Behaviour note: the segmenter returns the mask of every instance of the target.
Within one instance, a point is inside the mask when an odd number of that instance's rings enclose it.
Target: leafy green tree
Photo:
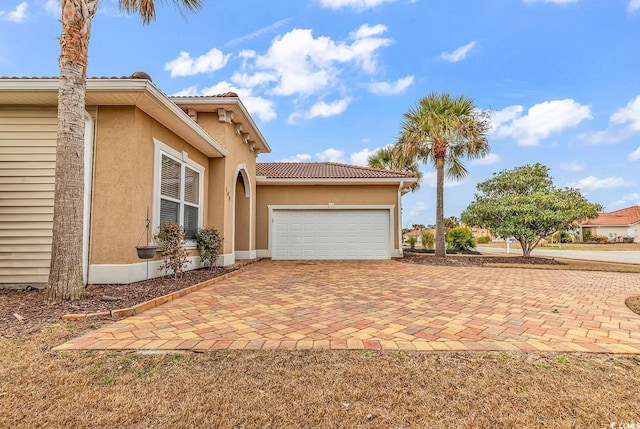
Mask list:
[[[84,147],[86,75],[91,24],[98,7],[99,0],[61,0],[61,18],[60,55],[59,60],[60,74],[58,96],[58,128],[57,139],[51,262],[47,290],[47,301],[52,302],[81,299],[85,293],[82,264],[84,193]],[[144,24],[148,24],[155,16],[155,4],[162,0],[118,0],[120,8],[127,13],[139,13]],[[172,0],[177,5],[195,11],[201,7],[203,0]]]
[[[574,223],[582,219],[596,217],[602,209],[601,205],[588,202],[578,189],[566,188],[555,188],[547,166],[535,163],[496,173],[489,179],[478,184],[477,188],[480,192],[462,214],[462,221],[468,225],[476,225],[491,229],[495,234],[503,238],[514,237],[520,244],[525,257],[530,256],[532,251],[539,243],[541,239],[555,232],[571,228]]]
[[[460,221],[457,217],[453,216],[451,216],[444,219],[444,223],[445,229],[447,232],[451,230],[460,226]]]
[[[427,227],[423,224],[412,224],[412,230],[422,230],[426,228]]]
[[[446,256],[444,213],[444,185],[445,175],[453,179],[459,179],[466,176],[468,172],[463,163],[463,158],[474,159],[483,157],[491,151],[486,136],[490,126],[488,114],[480,111],[475,107],[473,99],[465,96],[453,97],[448,93],[431,93],[420,100],[416,107],[410,108],[404,115],[397,144],[404,160],[432,162],[436,170],[436,256]]]
[[[420,187],[420,182],[423,175],[419,168],[418,163],[414,161],[407,161],[403,160],[401,153],[392,146],[388,146],[377,151],[368,158],[368,163],[369,167],[376,168],[403,171],[414,173],[417,181],[411,185],[409,189],[413,192],[416,192]]]
[[[467,228],[461,227],[456,227],[447,232],[446,236],[446,240],[449,248],[455,251],[459,252],[463,251],[467,251],[475,247],[476,243],[471,230]]]

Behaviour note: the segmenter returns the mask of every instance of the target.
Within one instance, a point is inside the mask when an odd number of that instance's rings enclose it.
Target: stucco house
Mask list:
[[[593,219],[587,219],[580,223],[582,236],[586,230],[593,236],[603,236],[608,237],[610,242],[622,241],[633,242],[632,239],[636,242],[640,241],[640,206],[634,206],[606,213],[602,213],[597,217]]]
[[[126,78],[88,78],[86,98],[84,260],[85,281],[89,283],[129,283],[147,278],[147,262],[139,259],[135,249],[144,231],[148,211],[154,233],[162,222],[173,221],[185,226],[192,268],[200,267],[193,238],[198,227],[212,226],[221,231],[225,243],[219,265],[233,264],[236,260],[269,257],[276,259],[364,259],[389,258],[402,255],[400,198],[417,179],[408,173],[329,163],[256,163],[257,156],[272,150],[238,96],[232,93],[203,97],[169,97],[159,90],[144,73],[138,73]],[[57,117],[57,78],[4,78],[0,78],[0,284],[46,283],[48,275],[52,224]],[[149,262],[149,276],[159,276],[160,254]]]

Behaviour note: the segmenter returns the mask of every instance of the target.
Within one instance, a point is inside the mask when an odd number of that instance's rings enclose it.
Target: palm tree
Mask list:
[[[481,112],[475,107],[473,99],[465,96],[453,97],[447,92],[439,94],[432,93],[421,99],[416,107],[408,109],[404,116],[397,145],[401,150],[403,159],[408,160],[426,162],[431,161],[436,169],[436,256],[444,257],[446,253],[445,242],[444,209],[443,195],[445,174],[448,178],[459,179],[469,174],[462,162],[462,158],[474,159],[483,157],[491,151],[486,136],[490,126],[488,112]]]
[[[420,181],[423,175],[419,168],[418,164],[415,160],[409,161],[402,160],[401,153],[398,149],[390,145],[380,149],[373,154],[368,159],[368,165],[369,167],[410,172],[414,174],[417,180],[409,188],[412,192],[416,192],[420,187]]]
[[[58,94],[58,120],[54,204],[53,233],[50,272],[47,291],[47,301],[52,302],[80,299],[84,294],[83,271],[82,267],[84,188],[84,145],[86,74],[91,22],[97,10],[99,0],[61,0],[61,13],[62,29],[60,39],[61,52],[59,59],[60,74]],[[155,8],[156,0],[118,0],[120,8],[127,13],[139,13],[144,24],[148,24],[155,16]],[[194,11],[201,7],[203,0],[173,0],[176,5]]]

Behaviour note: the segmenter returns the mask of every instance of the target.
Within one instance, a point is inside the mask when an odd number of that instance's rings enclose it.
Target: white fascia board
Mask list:
[[[200,105],[218,105],[223,106],[232,104],[237,106],[242,113],[247,119],[250,125],[260,140],[263,147],[261,150],[266,153],[270,153],[271,149],[254,120],[247,110],[239,97],[197,97],[199,98],[191,97],[171,97],[171,101],[177,104]]]

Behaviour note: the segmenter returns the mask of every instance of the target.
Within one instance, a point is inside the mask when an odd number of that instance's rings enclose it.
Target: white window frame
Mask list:
[[[182,181],[184,178],[185,166],[199,173],[198,200],[198,228],[201,228],[203,224],[204,190],[204,177],[205,167],[190,159],[186,151],[180,152],[169,146],[154,138],[154,177],[153,200],[153,228],[154,234],[159,231],[160,223],[161,179],[162,158],[163,154],[181,164],[181,172],[180,201],[174,200],[180,203],[179,217],[181,226],[183,224],[184,208],[184,187]],[[185,239],[185,246],[189,248],[196,248],[196,243],[195,239]],[[173,202],[174,198],[165,198]],[[193,203],[187,203],[188,205],[193,206]]]

